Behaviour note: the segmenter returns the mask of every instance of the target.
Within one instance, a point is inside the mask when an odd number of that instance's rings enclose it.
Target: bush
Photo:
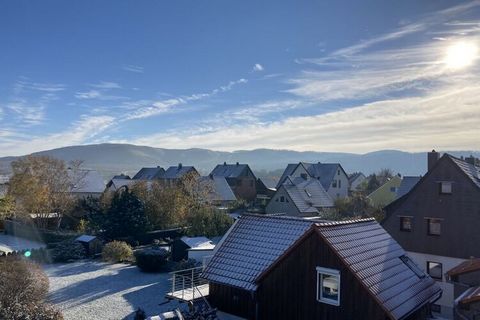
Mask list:
[[[29,261],[24,260],[18,257],[8,257],[0,260],[0,319],[20,319],[43,320],[62,320],[63,318],[60,312],[51,306],[44,303],[48,293],[49,282],[48,278],[39,266]]]
[[[167,263],[169,254],[167,250],[159,248],[160,249],[146,249],[140,250],[135,252],[135,257],[137,265],[142,271],[147,272],[157,272],[162,271]]]
[[[124,242],[120,241],[114,241],[107,243],[103,249],[102,253],[102,257],[104,261],[116,263],[117,262],[132,261],[133,255],[133,251],[130,245]]]
[[[183,260],[175,264],[173,268],[174,271],[184,270],[202,266],[202,263],[194,259],[189,259],[187,260]]]
[[[86,257],[86,252],[84,246],[80,243],[74,240],[67,240],[59,243],[53,248],[52,253],[52,257],[54,262],[67,262],[71,260],[75,260],[82,259]]]

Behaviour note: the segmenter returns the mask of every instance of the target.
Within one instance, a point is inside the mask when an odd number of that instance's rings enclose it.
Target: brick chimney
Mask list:
[[[181,169],[182,167],[182,163],[179,163],[178,165],[178,169]]]
[[[434,150],[431,151],[433,152],[429,152],[428,155],[428,171],[430,171],[438,160],[440,159],[440,153],[439,153]]]

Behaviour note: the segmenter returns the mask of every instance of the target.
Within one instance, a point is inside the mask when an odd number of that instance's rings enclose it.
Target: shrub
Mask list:
[[[173,271],[184,270],[189,269],[201,266],[202,264],[202,263],[194,259],[190,259],[186,260],[183,260],[175,264],[173,268],[175,270]]]
[[[169,253],[167,250],[159,248],[161,249],[146,249],[140,250],[135,252],[135,256],[137,265],[142,271],[147,272],[157,272],[162,271],[166,264],[167,264]]]
[[[24,260],[18,257],[8,257],[0,260],[0,319],[20,319],[43,320],[62,320],[63,318],[60,312],[51,306],[45,303],[49,288],[48,278],[39,266],[29,261]]]
[[[52,257],[54,262],[67,262],[71,260],[75,260],[82,259],[86,257],[86,252],[84,246],[80,243],[74,240],[66,240],[59,243],[53,248],[52,253]]]
[[[102,257],[104,261],[116,263],[117,262],[131,261],[133,257],[133,251],[130,245],[124,242],[120,241],[114,241],[107,243],[103,249],[102,253]]]

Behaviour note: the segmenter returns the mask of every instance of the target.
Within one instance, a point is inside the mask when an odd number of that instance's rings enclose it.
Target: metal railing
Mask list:
[[[172,284],[172,296],[187,301],[193,301],[197,299],[203,299],[207,305],[209,305],[205,297],[201,291],[200,292],[200,287],[206,286],[208,285],[208,281],[200,277],[204,267],[196,267],[194,268],[180,270],[170,273],[172,276],[171,280]]]

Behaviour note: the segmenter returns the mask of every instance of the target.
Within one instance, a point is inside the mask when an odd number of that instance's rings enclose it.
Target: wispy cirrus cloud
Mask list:
[[[137,73],[143,73],[144,71],[144,67],[136,65],[123,65],[122,68],[125,72],[126,71]]]
[[[90,84],[91,87],[99,89],[121,89],[122,87],[121,85],[115,82],[107,81],[102,81],[94,84]]]
[[[187,104],[187,103],[209,98],[218,94],[232,90],[233,87],[237,85],[249,82],[243,78],[240,79],[235,81],[231,81],[227,84],[219,87],[209,92],[205,93],[197,93],[186,96],[173,97],[165,100],[156,101],[150,104],[148,100],[141,100],[144,102],[148,103],[148,105],[142,105],[137,109],[125,115],[122,119],[124,121],[147,118],[169,112],[174,108],[183,105]],[[130,103],[125,104],[130,107],[133,105]]]
[[[88,116],[84,115],[79,120],[72,123],[71,128],[65,130],[60,132],[41,136],[23,135],[13,131],[6,131],[4,136],[0,141],[0,146],[3,154],[14,155],[23,155],[38,151],[85,143],[99,134],[111,127],[114,123],[115,118],[108,116]]]
[[[42,92],[53,93],[64,91],[67,87],[63,84],[53,83],[49,83],[33,82],[28,80],[28,78],[23,77],[19,80],[17,80],[14,86],[14,91],[16,94],[20,94],[22,92],[26,90],[40,91]]]

